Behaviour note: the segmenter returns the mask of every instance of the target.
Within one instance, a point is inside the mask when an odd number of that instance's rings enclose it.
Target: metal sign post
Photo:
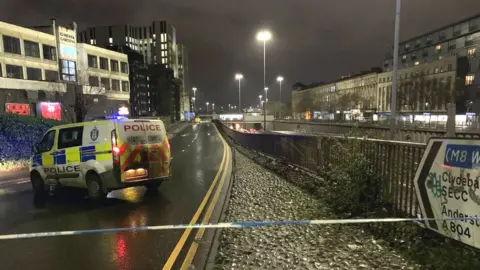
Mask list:
[[[480,248],[480,206],[480,140],[466,139],[455,139],[439,138],[430,140],[417,170],[414,181],[417,198],[423,217],[431,219],[425,222],[426,227],[443,235],[474,247]],[[443,220],[448,218],[456,220]]]

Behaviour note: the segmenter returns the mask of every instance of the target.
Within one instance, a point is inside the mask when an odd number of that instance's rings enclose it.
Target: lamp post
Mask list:
[[[192,99],[193,101],[193,109],[195,112],[195,107],[196,103],[195,105],[196,93],[197,89],[198,88],[194,87],[191,89],[193,90],[193,94],[194,94]]]
[[[270,40],[272,38],[272,34],[267,30],[263,30],[257,33],[257,40],[262,41],[263,43],[263,48],[264,76],[264,88],[266,88],[266,42]],[[266,130],[266,109],[264,106],[264,130]]]
[[[212,113],[215,113],[215,103],[212,103]]]
[[[209,102],[206,102],[206,112],[208,115],[208,108]]]
[[[281,120],[282,115],[281,115],[283,105],[282,107],[282,83],[284,79],[282,76],[278,76],[277,79],[277,80],[279,83],[279,99],[280,105],[279,103],[280,107],[279,117]]]
[[[243,79],[243,75],[241,74],[236,74],[235,77],[236,81],[237,79],[239,83],[239,94],[238,92],[239,100],[239,110],[241,113],[241,107],[242,109],[241,102],[241,80]]]
[[[399,40],[400,22],[401,0],[396,0],[396,9],[394,39],[393,63],[392,78],[391,104],[391,108],[390,131],[390,140],[393,140],[395,138],[396,128],[396,119],[397,109],[396,107],[397,103],[396,99],[397,91],[397,78],[398,62]]]

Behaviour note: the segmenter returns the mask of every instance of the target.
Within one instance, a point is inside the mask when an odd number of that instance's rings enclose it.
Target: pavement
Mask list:
[[[111,192],[105,202],[99,205],[92,203],[85,197],[85,193],[77,190],[69,190],[50,198],[44,206],[34,206],[33,195],[29,181],[21,180],[26,174],[22,171],[4,176],[0,185],[0,226],[0,234],[16,234],[20,233],[124,227],[197,223],[207,220],[205,210],[217,207],[215,197],[209,196],[215,188],[221,187],[227,174],[219,171],[227,171],[228,162],[221,166],[228,157],[227,151],[228,147],[220,137],[213,123],[187,125],[170,128],[169,133],[174,129],[179,133],[170,140],[172,155],[172,179],[162,184],[156,196],[147,196],[143,187],[130,188]],[[198,230],[168,230],[164,231],[146,231],[96,234],[26,239],[0,241],[0,269],[145,269],[179,269],[188,256],[192,259],[190,250],[194,244],[193,240]],[[195,257],[192,265],[186,264],[191,270],[201,260]],[[217,222],[211,218],[208,222]]]
[[[220,235],[220,242],[214,269],[377,269],[420,269],[420,267],[404,258],[385,241],[375,238],[358,226],[332,225],[319,225],[315,226],[282,226],[224,229]],[[293,220],[326,219],[334,217],[325,204],[294,184],[271,172],[235,150],[234,173],[234,179],[225,222],[244,221]],[[307,181],[302,174],[297,174],[296,181]]]

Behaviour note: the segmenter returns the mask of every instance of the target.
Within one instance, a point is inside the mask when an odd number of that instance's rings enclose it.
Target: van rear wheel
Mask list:
[[[44,182],[40,175],[37,173],[33,173],[30,178],[30,179],[34,193],[34,204],[37,205],[43,205],[46,201],[48,197],[48,192],[46,191]]]
[[[158,189],[162,182],[161,180],[159,181],[157,181],[146,183],[145,186],[147,189],[147,194],[153,195],[158,193]]]
[[[100,177],[95,173],[89,173],[86,180],[88,192],[89,197],[94,200],[101,200],[105,198],[107,194],[106,193],[103,188],[102,182]]]

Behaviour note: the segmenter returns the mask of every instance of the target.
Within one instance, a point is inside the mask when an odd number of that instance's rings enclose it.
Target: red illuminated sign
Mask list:
[[[61,119],[62,112],[61,111],[61,107],[60,103],[48,102],[41,102],[40,105],[40,111],[43,118],[48,119],[52,119],[60,121]]]
[[[9,113],[23,115],[30,115],[30,108],[29,104],[11,103],[6,103],[6,112]]]

